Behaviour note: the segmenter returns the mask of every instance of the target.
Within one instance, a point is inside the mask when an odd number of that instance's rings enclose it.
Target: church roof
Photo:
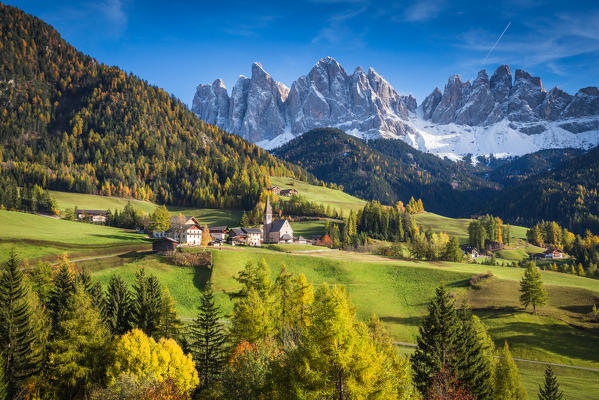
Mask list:
[[[279,219],[272,222],[272,226],[271,227],[270,232],[279,232],[287,221],[283,219]]]

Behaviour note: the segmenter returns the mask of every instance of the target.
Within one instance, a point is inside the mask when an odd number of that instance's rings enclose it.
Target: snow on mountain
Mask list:
[[[463,82],[459,75],[451,76],[442,93],[437,87],[418,108],[415,97],[399,95],[391,85],[371,67],[367,73],[358,66],[350,76],[331,56],[320,60],[307,74],[294,81],[290,89],[275,80],[257,63],[253,63],[251,78],[240,76],[230,96],[220,78],[210,85],[198,85],[191,109],[202,119],[243,137],[267,149],[275,148],[311,129],[321,127],[336,127],[362,139],[386,138],[401,139],[420,150],[455,159],[468,154],[475,156],[492,154],[497,157],[522,155],[544,149],[569,147],[588,148],[599,145],[599,90],[594,87],[582,88],[574,97],[556,87],[546,92],[540,79],[522,70],[516,70],[513,81],[510,68],[506,65],[499,66],[490,79],[485,70],[480,71],[474,81]]]

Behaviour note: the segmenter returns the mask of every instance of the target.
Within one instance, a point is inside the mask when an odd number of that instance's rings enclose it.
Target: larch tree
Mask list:
[[[536,313],[536,308],[547,303],[547,293],[544,287],[540,271],[533,262],[529,262],[526,270],[520,284],[520,302],[525,308],[529,305],[533,305],[533,313]]]
[[[161,303],[159,321],[157,328],[157,337],[160,337],[177,339],[183,327],[183,325],[178,315],[175,301],[168,288],[164,286],[161,297]]]
[[[506,342],[503,349],[499,353],[499,360],[496,366],[494,382],[494,394],[496,399],[509,400],[527,400],[528,396],[521,382],[518,369],[512,358],[507,342]]]
[[[220,320],[222,316],[215,302],[211,284],[208,282],[204,290],[201,295],[200,303],[197,315],[190,328],[190,341],[189,345],[199,374],[200,381],[200,385],[203,389],[209,387],[219,375],[224,364],[225,358],[224,348],[226,337],[225,329],[223,324]]]
[[[559,384],[551,366],[548,365],[545,371],[545,378],[543,386],[539,386],[538,400],[564,400],[564,396],[560,389]]]
[[[202,229],[202,234],[201,245],[204,247],[208,246],[208,245],[212,239],[211,235],[210,234],[210,230],[207,224],[205,224]]]

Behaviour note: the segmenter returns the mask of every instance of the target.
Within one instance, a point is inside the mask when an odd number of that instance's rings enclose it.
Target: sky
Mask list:
[[[300,76],[306,74],[320,58],[332,56],[351,74],[357,66],[372,67],[383,76],[402,94],[412,93],[420,103],[436,86],[442,90],[450,75],[459,74],[463,80],[474,79],[479,70],[486,69],[490,76],[499,64],[509,64],[512,70],[522,68],[541,78],[547,91],[555,85],[573,94],[582,87],[599,85],[599,1],[546,1],[524,0],[490,1],[440,0],[389,0],[337,0],[219,1],[85,0],[80,1],[8,0],[7,4],[14,5],[52,25],[72,45],[106,64],[115,65],[172,93],[189,105],[192,101],[196,85],[222,78],[230,92],[239,75],[250,75],[252,62],[257,61],[277,80],[289,86]]]

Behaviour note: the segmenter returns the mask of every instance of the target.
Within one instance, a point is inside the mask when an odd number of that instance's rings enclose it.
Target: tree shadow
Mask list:
[[[211,279],[212,272],[212,268],[202,267],[194,267],[194,273],[193,282],[195,287],[202,291],[205,290],[207,284]]]

